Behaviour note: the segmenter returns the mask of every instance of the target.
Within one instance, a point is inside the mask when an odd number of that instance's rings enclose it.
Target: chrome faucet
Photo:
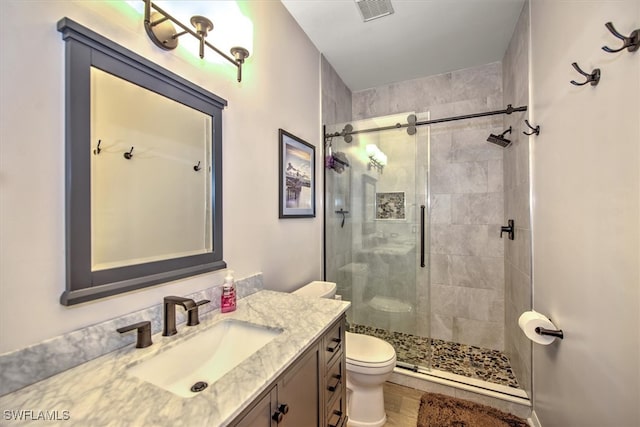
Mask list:
[[[168,336],[175,335],[177,332],[176,326],[175,307],[176,305],[180,305],[188,312],[196,308],[197,306],[194,300],[187,298],[176,296],[166,296],[164,299],[164,315],[163,336]]]

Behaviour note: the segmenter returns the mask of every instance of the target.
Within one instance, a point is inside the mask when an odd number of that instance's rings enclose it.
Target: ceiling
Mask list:
[[[394,13],[388,16],[364,22],[355,0],[282,0],[282,2],[318,49],[332,65],[348,87],[354,92],[378,86],[485,64],[502,60],[525,0],[391,0]]]

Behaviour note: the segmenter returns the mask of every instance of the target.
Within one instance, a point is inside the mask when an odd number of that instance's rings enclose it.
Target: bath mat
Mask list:
[[[524,420],[511,414],[496,409],[491,407],[440,394],[432,393],[425,393],[421,399],[418,417],[417,427],[528,427],[528,423]]]

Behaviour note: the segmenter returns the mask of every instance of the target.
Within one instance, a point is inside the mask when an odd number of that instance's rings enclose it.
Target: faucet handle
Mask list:
[[[137,330],[137,337],[136,348],[144,348],[148,347],[152,345],[151,334],[151,321],[143,321],[134,324],[122,327],[117,329],[117,332],[122,333],[128,332],[133,330]]]
[[[187,311],[188,318],[187,322],[187,326],[195,326],[199,324],[199,312],[198,307],[202,305],[206,304],[210,302],[210,300],[204,299],[206,300],[202,300],[195,303],[195,306]]]

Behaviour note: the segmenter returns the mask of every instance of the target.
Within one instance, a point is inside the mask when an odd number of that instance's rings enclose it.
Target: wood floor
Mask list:
[[[384,391],[385,409],[387,416],[387,421],[384,427],[416,427],[418,411],[421,397],[425,392],[418,390],[387,382],[384,385]]]

